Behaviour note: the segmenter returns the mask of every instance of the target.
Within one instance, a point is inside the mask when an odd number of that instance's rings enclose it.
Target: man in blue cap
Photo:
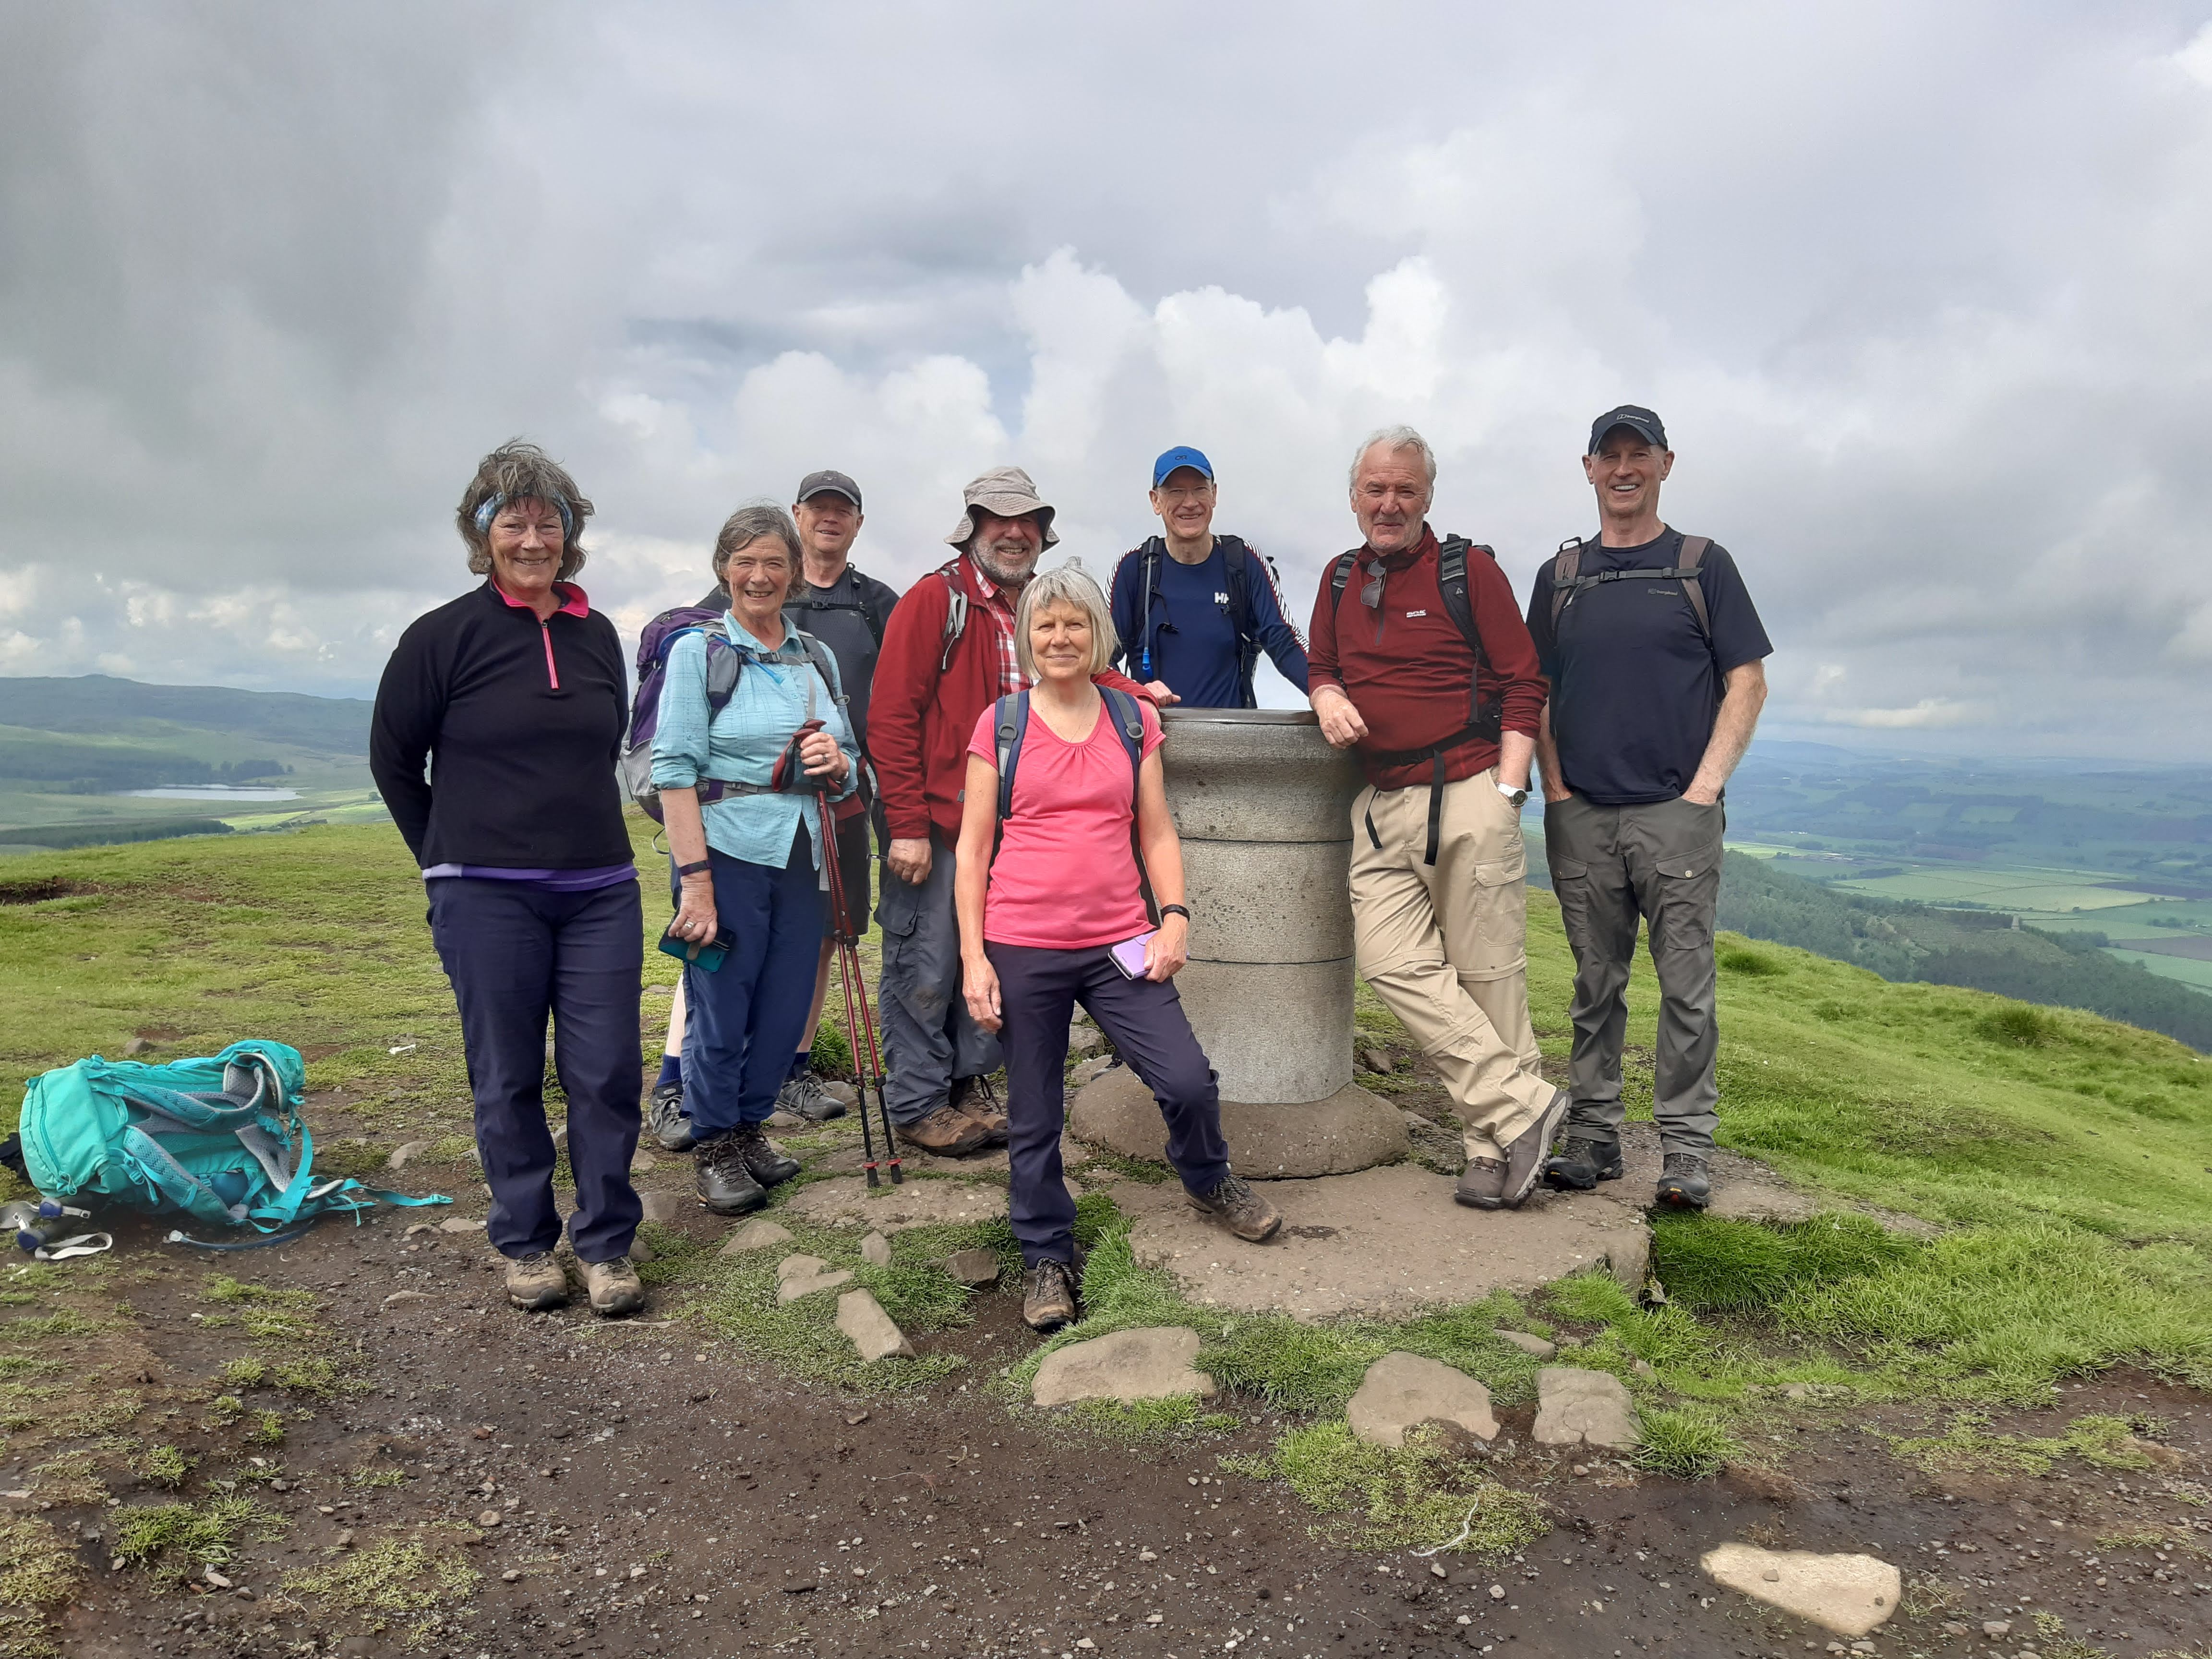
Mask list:
[[[1772,648],[1733,558],[1708,538],[1685,536],[1660,518],[1660,492],[1674,461],[1660,417],[1645,407],[1618,406],[1593,422],[1583,465],[1597,499],[1600,536],[1569,540],[1537,573],[1526,618],[1550,692],[1537,738],[1547,860],[1577,969],[1571,1006],[1571,1103],[1561,1151],[1546,1166],[1552,1186],[1586,1190],[1625,1173],[1620,1143],[1626,992],[1641,921],[1659,986],[1653,1111],[1663,1151],[1656,1201],[1676,1209],[1707,1207],[1718,1092],[1714,921],[1723,855],[1723,786],[1750,742],[1766,693],[1763,660]]]
[[[1115,571],[1110,594],[1112,617],[1121,642],[1116,655],[1133,678],[1146,684],[1161,705],[1255,708],[1255,670],[1262,649],[1299,694],[1308,690],[1304,641],[1284,617],[1272,562],[1237,537],[1212,533],[1217,489],[1212,463],[1196,448],[1177,446],[1155,461],[1150,500],[1164,531],[1122,556]]]

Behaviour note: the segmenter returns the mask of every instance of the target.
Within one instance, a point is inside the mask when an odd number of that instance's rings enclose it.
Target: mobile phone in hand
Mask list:
[[[723,965],[734,945],[733,936],[727,929],[721,932],[712,941],[698,941],[678,939],[672,934],[672,921],[658,943],[660,951],[690,965],[696,965],[708,972],[715,972]]]
[[[1147,946],[1158,930],[1149,930],[1142,934],[1113,945],[1110,953],[1114,964],[1125,977],[1133,981],[1144,978],[1146,975]]]

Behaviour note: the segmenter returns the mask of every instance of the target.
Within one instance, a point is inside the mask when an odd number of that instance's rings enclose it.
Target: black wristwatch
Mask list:
[[[1170,915],[1180,915],[1188,922],[1192,919],[1188,907],[1179,903],[1171,903],[1160,907],[1160,914],[1163,919]]]
[[[676,866],[676,873],[682,878],[709,871],[711,867],[711,860],[703,860],[691,863]]]

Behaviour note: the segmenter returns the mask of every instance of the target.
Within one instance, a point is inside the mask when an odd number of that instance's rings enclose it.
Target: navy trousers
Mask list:
[[[708,851],[719,930],[734,935],[734,947],[717,971],[705,972],[694,964],[684,969],[687,1019],[682,1056],[685,1108],[696,1137],[707,1139],[769,1116],[805,1030],[823,928],[824,904],[808,835],[800,828],[784,866],[776,868]]]
[[[1064,1070],[1073,1008],[1079,1002],[1137,1076],[1154,1094],[1167,1125],[1167,1158],[1191,1194],[1206,1194],[1230,1172],[1228,1149],[1220,1127],[1218,1080],[1194,1035],[1173,983],[1127,979],[1112,963],[1109,947],[1058,950],[987,943],[986,952],[1000,978],[1009,1128],[1011,1223],[1028,1267],[1047,1259],[1073,1263],[1075,1207],[1064,1178],[1060,1145],[1065,1124]]]
[[[492,1200],[488,1224],[489,1241],[505,1255],[520,1257],[554,1249],[562,1228],[551,1184],[556,1154],[545,1115],[543,1089],[547,1019],[553,1019],[556,1072],[567,1098],[567,1150],[577,1188],[570,1234],[579,1260],[590,1263],[627,1255],[642,1210],[629,1175],[640,1128],[642,1076],[639,1030],[642,956],[641,898],[634,880],[586,892],[552,893],[521,882],[443,877],[428,882],[432,938],[458,1000],[473,1101],[476,1136]]]

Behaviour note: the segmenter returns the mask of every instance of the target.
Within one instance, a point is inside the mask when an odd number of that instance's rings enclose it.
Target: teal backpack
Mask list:
[[[104,1199],[150,1212],[180,1209],[203,1223],[272,1232],[333,1212],[357,1212],[381,1200],[406,1205],[448,1203],[442,1194],[416,1199],[367,1188],[351,1178],[313,1179],[312,1139],[300,1110],[304,1100],[304,1065],[297,1050],[279,1042],[250,1039],[234,1043],[215,1056],[155,1066],[94,1057],[46,1073],[29,1082],[18,1127],[24,1175],[44,1194]]]

